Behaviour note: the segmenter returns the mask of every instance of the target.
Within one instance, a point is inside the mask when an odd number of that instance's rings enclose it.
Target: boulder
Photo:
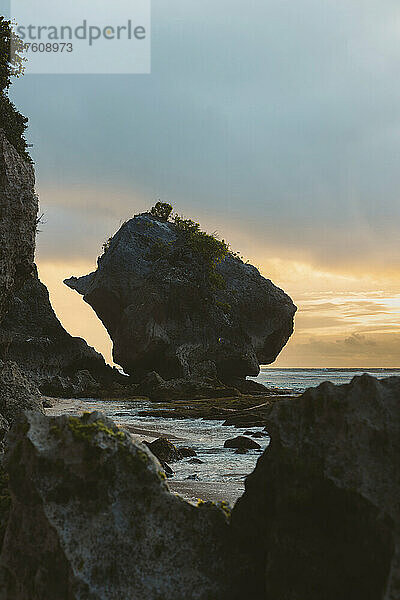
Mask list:
[[[228,527],[225,511],[210,503],[202,503],[197,507],[170,493],[159,463],[144,446],[132,442],[130,437],[99,413],[87,414],[79,418],[66,416],[49,418],[36,413],[27,413],[23,421],[11,431],[6,461],[11,499],[11,506],[0,559],[0,598],[6,600],[109,600],[124,599],[157,600],[207,600],[225,597],[227,576],[224,541]]]
[[[172,468],[167,463],[163,462],[161,462],[164,472],[167,478],[172,478],[174,475],[175,474]]]
[[[64,283],[82,295],[104,324],[113,342],[114,361],[139,382],[150,371],[156,371],[164,380],[210,376],[227,382],[233,377],[243,379],[248,375],[257,377],[260,363],[268,364],[274,361],[293,332],[293,319],[296,309],[290,298],[270,281],[262,277],[257,269],[230,254],[217,266],[215,273],[220,285],[212,285],[208,276],[206,260],[200,252],[196,252],[175,224],[144,213],[126,222],[108,243],[104,254],[98,260],[97,271],[83,277],[66,279]]]
[[[9,304],[15,292],[32,275],[37,222],[38,200],[34,190],[35,182],[33,166],[23,158],[8,141],[2,129],[0,129],[0,271],[0,322],[8,310]]]
[[[197,456],[197,455],[196,451],[192,448],[188,447],[178,447],[178,451],[183,458],[188,458]]]
[[[255,471],[247,478],[245,494],[235,506],[232,516],[232,534],[238,553],[235,573],[239,573],[234,598],[250,597],[254,600],[269,598],[289,598],[293,600],[352,600],[360,598],[372,600],[397,600],[400,595],[400,377],[380,380],[365,375],[353,379],[350,384],[337,386],[325,383],[304,393],[300,398],[283,400],[275,403],[268,418],[267,428],[272,442],[259,460]]]
[[[104,358],[80,338],[72,337],[62,326],[51,305],[48,291],[45,285],[39,280],[35,267],[33,274],[21,287],[10,304],[8,313],[3,320],[0,333],[0,354],[8,359],[16,362],[20,367],[36,384],[44,395],[55,397],[69,397],[132,396],[136,394],[129,378],[123,376],[116,370],[105,364]]]
[[[250,449],[261,449],[260,444],[249,438],[245,436],[239,436],[225,441],[224,448]]]
[[[145,442],[146,445],[151,452],[158,458],[161,463],[165,463],[176,462],[184,458],[174,444],[165,438],[160,438],[150,443]]]
[[[267,433],[265,432],[260,431],[252,433],[251,432],[251,437],[258,439],[261,439],[267,437]]]

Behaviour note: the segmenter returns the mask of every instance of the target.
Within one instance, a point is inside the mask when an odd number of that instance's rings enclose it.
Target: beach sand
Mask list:
[[[244,488],[238,491],[238,484],[229,482],[222,484],[218,482],[186,481],[175,481],[172,479],[168,481],[168,485],[171,491],[180,495],[190,502],[196,503],[200,499],[206,501],[218,502],[222,500],[227,502],[233,507],[237,500],[242,494],[244,492]]]

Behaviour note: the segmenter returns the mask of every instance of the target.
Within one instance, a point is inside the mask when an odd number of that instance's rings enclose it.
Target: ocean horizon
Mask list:
[[[366,374],[379,378],[395,376],[400,374],[400,368],[329,368],[325,367],[321,368],[303,368],[297,367],[293,368],[283,367],[261,366],[261,370],[259,376],[252,379],[267,386],[283,389],[288,389],[299,393],[304,391],[308,388],[317,386],[326,381],[329,381],[335,384],[345,384],[350,382],[354,377]]]

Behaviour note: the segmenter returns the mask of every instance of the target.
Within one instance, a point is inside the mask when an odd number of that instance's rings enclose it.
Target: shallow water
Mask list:
[[[282,369],[266,367],[261,367],[261,371],[258,377],[253,379],[265,385],[280,388],[288,388],[296,392],[301,392],[310,387],[314,387],[325,381],[329,381],[335,384],[340,384],[349,383],[354,376],[358,376],[367,373],[378,378],[394,376],[400,376],[400,369],[341,369],[331,368],[311,369],[302,368],[288,369],[286,368]]]
[[[246,476],[255,469],[257,460],[270,441],[268,437],[254,440],[262,447],[261,451],[251,450],[245,455],[236,455],[234,450],[223,447],[226,440],[243,434],[247,429],[221,425],[224,421],[209,421],[198,419],[179,419],[139,416],[138,412],[155,407],[148,402],[110,401],[87,399],[72,400],[61,400],[53,409],[46,411],[49,415],[68,414],[79,414],[85,411],[100,410],[121,426],[133,426],[142,433],[133,435],[135,439],[151,441],[162,436],[166,437],[178,446],[189,446],[196,451],[198,459],[202,460],[204,464],[191,464],[187,458],[171,465],[176,474],[170,481],[172,489],[176,482],[180,483],[187,482],[187,491],[183,485],[178,486],[181,494],[188,499],[198,498],[228,500],[232,503],[244,492],[244,481]],[[202,483],[213,484],[212,491],[202,489]],[[252,432],[263,431],[260,427],[251,429]],[[196,480],[191,479],[195,476]]]
[[[245,477],[253,471],[260,456],[261,451],[250,451],[244,455],[235,454],[235,450],[223,448],[224,442],[228,439],[244,433],[246,428],[226,427],[222,425],[223,421],[210,421],[198,419],[180,419],[139,416],[138,413],[155,406],[149,402],[138,402],[115,400],[72,399],[59,401],[55,407],[46,412],[51,415],[66,414],[79,414],[85,411],[100,410],[121,426],[133,426],[139,433],[134,435],[134,439],[151,441],[162,436],[166,437],[178,446],[188,446],[194,448],[202,464],[191,464],[188,459],[172,464],[176,476],[169,481],[171,489],[178,492],[189,501],[198,498],[216,500],[227,500],[233,504],[244,492]],[[355,376],[365,372],[380,378],[400,374],[400,369],[274,369],[263,367],[256,381],[278,388],[288,388],[295,392],[299,392],[328,380],[334,383],[347,383]],[[269,442],[269,437],[256,439],[264,451]],[[251,432],[262,431],[262,428],[251,428]]]

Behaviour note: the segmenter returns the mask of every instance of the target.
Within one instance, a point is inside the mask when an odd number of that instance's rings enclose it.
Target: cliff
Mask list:
[[[72,337],[61,325],[51,305],[47,288],[39,281],[35,268],[34,273],[16,293],[0,329],[0,353],[5,359],[15,361],[39,388],[43,394],[60,397],[89,397],[127,395],[134,392],[129,386],[129,379],[121,375],[105,363],[104,358],[80,338]]]
[[[38,200],[34,190],[35,181],[33,168],[14,148],[8,141],[2,129],[0,129],[0,337],[2,333],[2,322],[17,290],[32,278],[38,205]],[[40,394],[36,386],[26,378],[15,363],[1,360],[4,357],[0,348],[0,450],[2,450],[4,437],[9,428],[25,409],[33,409],[42,410]]]
[[[0,128],[0,271],[0,323],[4,316],[14,293],[32,273],[35,247],[36,223],[38,207],[38,200],[34,190],[35,181],[33,168],[31,164],[22,158],[6,138],[4,132]]]
[[[0,128],[0,322],[0,359],[14,362],[39,388],[42,393],[54,396],[75,396],[128,395],[133,393],[126,378],[105,364],[103,357],[88,346],[84,340],[70,336],[63,328],[52,309],[46,287],[39,281],[34,263],[38,202],[34,187],[35,183],[34,168],[13,148]]]

